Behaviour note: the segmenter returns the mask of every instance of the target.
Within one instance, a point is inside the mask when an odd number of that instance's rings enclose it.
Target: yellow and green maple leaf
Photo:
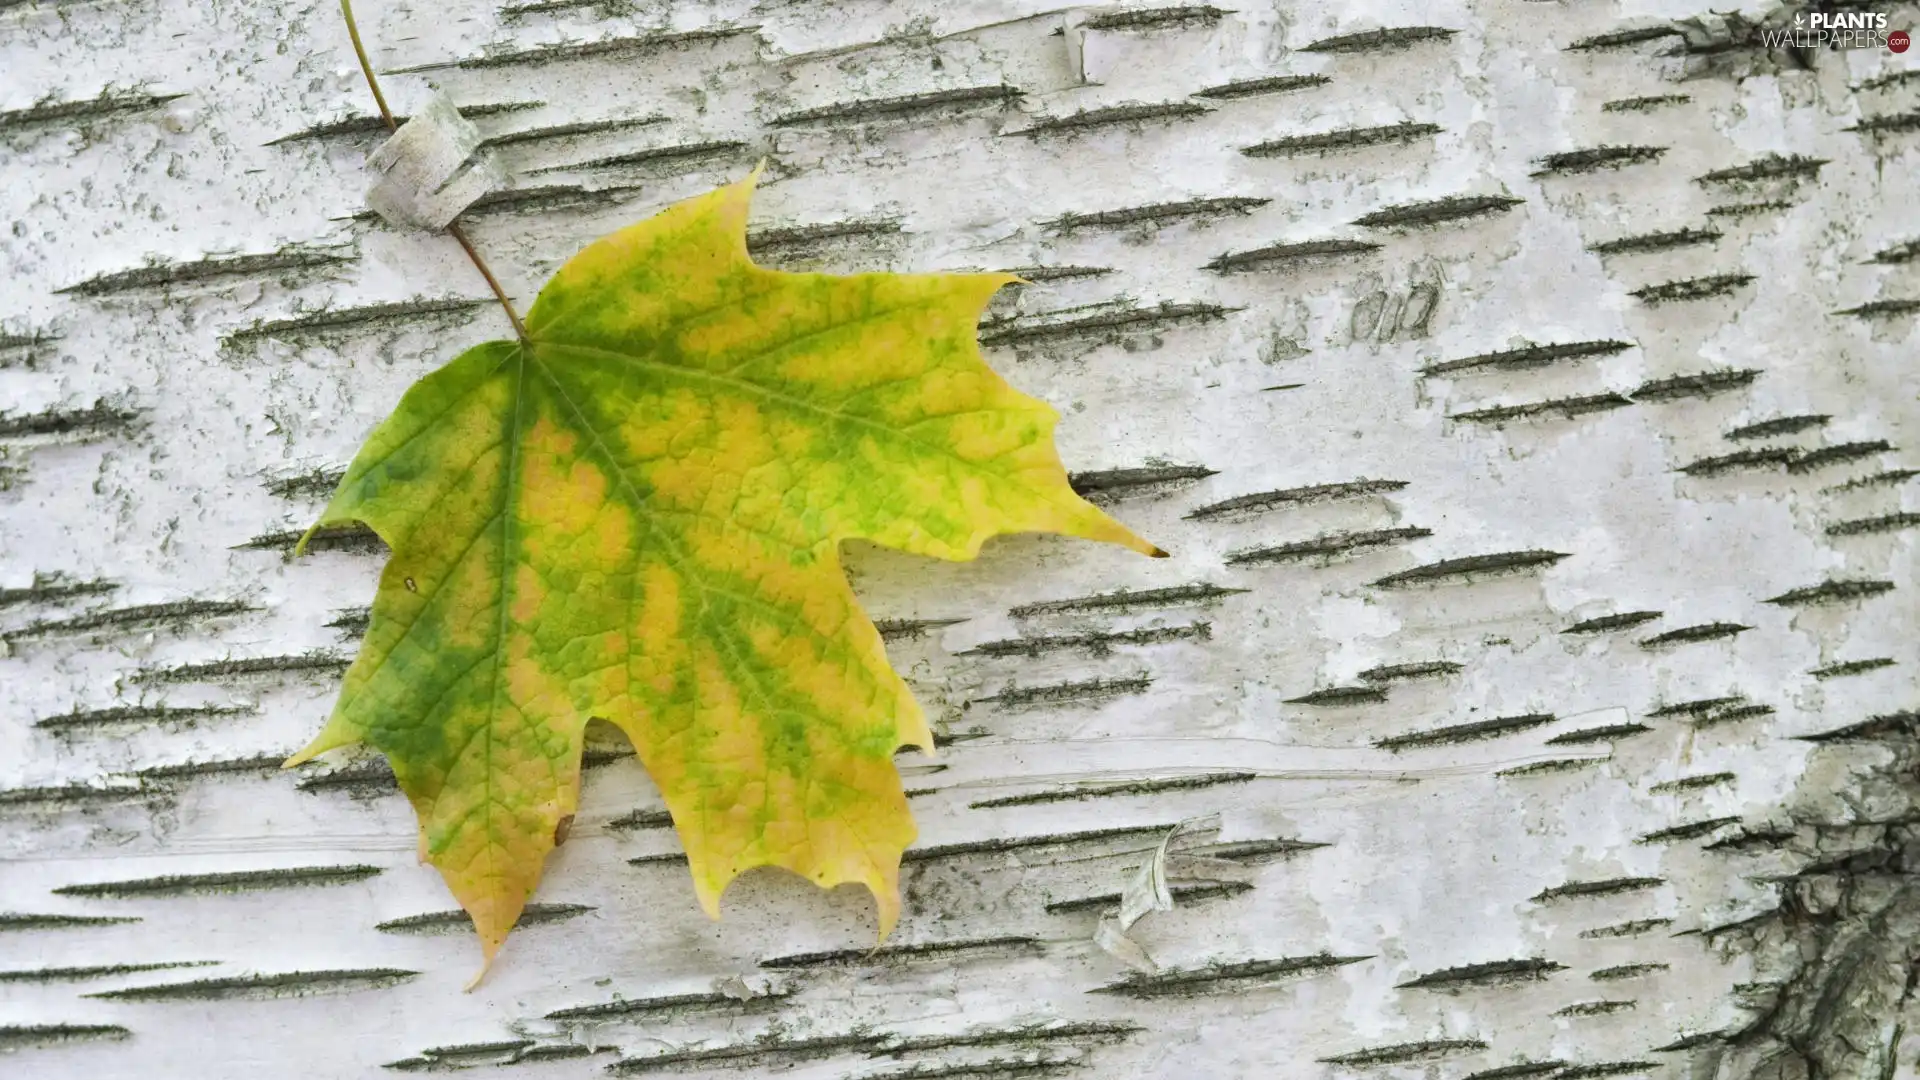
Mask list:
[[[942,559],[969,559],[994,534],[1048,530],[1161,552],[1072,493],[1052,442],[1057,412],[1010,387],[978,354],[977,318],[1010,274],[794,274],[756,267],[744,246],[752,178],[681,203],[590,245],[555,273],[527,315],[525,339],[479,344],[415,385],[359,452],[317,526],[363,521],[391,546],[364,642],[325,730],[288,764],[359,741],[385,752],[419,819],[421,849],[472,917],[489,962],[518,918],[577,799],[584,727],[595,716],[621,727],[659,788],[685,846],[699,902],[715,917],[726,885],[749,867],[782,866],[827,887],[856,881],[873,891],[883,937],[897,920],[899,858],[916,834],[892,756],[903,744],[931,749],[928,725],[851,591],[839,563],[839,542],[853,537]]]

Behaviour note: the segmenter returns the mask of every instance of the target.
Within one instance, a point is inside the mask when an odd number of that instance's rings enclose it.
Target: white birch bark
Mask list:
[[[935,761],[902,757],[923,837],[905,874],[906,918],[878,952],[868,899],[765,873],[741,881],[716,925],[700,914],[650,782],[614,741],[589,760],[582,811],[531,912],[480,989],[462,994],[479,954],[433,870],[415,864],[412,816],[376,760],[276,769],[325,717],[383,556],[350,533],[286,562],[337,471],[410,382],[507,323],[450,239],[391,230],[363,212],[372,106],[331,3],[0,0],[0,923],[0,1074],[27,1077],[371,1076],[472,1067],[530,1076],[1030,1077],[1879,1077],[1916,1075],[1915,682],[1920,203],[1914,53],[1759,49],[1754,26],[1792,9],[1709,18],[1704,3],[1234,3],[1234,10],[914,0],[364,4],[360,20],[401,112],[440,86],[482,128],[513,182],[462,220],[522,301],[585,241],[768,161],[753,243],[769,266],[835,270],[1022,269],[982,333],[994,366],[1062,409],[1061,449],[1082,485],[1174,555],[1157,561],[1058,538],[1008,538],[968,565],[851,551],[856,585],[949,742]],[[1094,939],[1174,824],[1218,816],[1167,853],[1167,909]]]

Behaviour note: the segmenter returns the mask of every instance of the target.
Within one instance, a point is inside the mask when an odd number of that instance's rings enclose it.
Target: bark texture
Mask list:
[[[1080,487],[1174,555],[1164,561],[1049,537],[996,541],[976,564],[936,564],[865,547],[848,553],[857,587],[944,738],[938,757],[901,756],[923,835],[904,872],[905,919],[876,951],[870,901],[766,872],[735,884],[718,925],[701,915],[656,792],[615,736],[600,733],[570,839],[488,981],[463,995],[478,949],[433,871],[414,863],[413,817],[378,759],[276,767],[319,726],[361,629],[383,551],[363,530],[329,530],[299,562],[284,559],[360,441],[414,379],[508,325],[450,238],[393,231],[364,211],[365,156],[383,137],[332,4],[0,0],[0,979],[0,1073],[41,1077],[369,1076],[472,1068],[512,1076],[1201,1077],[1879,1080],[1920,1074],[1920,698],[1916,670],[1920,76],[1911,51],[1767,49],[1759,35],[1815,8],[1517,1],[1060,8],[1024,0],[371,3],[359,15],[398,112],[440,87],[477,123],[512,181],[461,219],[523,304],[562,260],[596,236],[769,161],[751,246],[779,269],[1015,269],[1032,283],[1003,295],[981,332],[995,366],[1066,413],[1060,444]],[[1117,941],[1100,927],[1179,823],[1167,865],[1173,902]]]

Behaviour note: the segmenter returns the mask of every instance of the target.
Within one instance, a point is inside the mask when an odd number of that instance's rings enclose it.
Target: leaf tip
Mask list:
[[[885,941],[896,927],[901,913],[901,905],[897,885],[881,884],[869,882],[869,887],[876,903],[878,919],[878,932],[875,944],[876,949]]]
[[[1146,556],[1157,559],[1170,558],[1169,552],[1108,518],[1107,523],[1111,528],[1094,534],[1088,538],[1110,541]]]
[[[359,741],[359,735],[336,719],[328,723],[309,744],[285,760],[281,767],[285,769],[301,765],[328,751]]]
[[[324,522],[323,518],[321,521],[317,521],[302,534],[287,557],[288,561],[301,557],[304,553],[310,540]]]
[[[519,909],[515,908],[512,916],[503,923],[496,921],[501,913],[491,905],[484,902],[475,905],[462,898],[462,906],[466,908],[478,932],[482,953],[482,962],[479,968],[463,986],[463,992],[472,992],[485,978],[490,971],[514,924],[518,919]]]
[[[714,921],[719,921],[721,917],[720,899],[727,882],[716,883],[701,879],[696,871],[696,889],[697,899],[704,912]]]
[[[1126,526],[1084,500],[1076,498],[1074,502],[1078,513],[1063,526],[1055,526],[1053,530],[1095,541],[1113,543],[1152,558],[1170,558],[1167,551],[1136,533]]]
[[[899,718],[896,729],[896,750],[910,746],[923,755],[930,756],[934,754],[936,743],[933,733],[918,703],[902,683],[900,687],[900,703],[897,714]]]
[[[1035,283],[1012,272],[1000,271],[976,275],[987,287],[979,302],[983,312],[987,302],[1001,289],[1010,285],[1030,285]]]

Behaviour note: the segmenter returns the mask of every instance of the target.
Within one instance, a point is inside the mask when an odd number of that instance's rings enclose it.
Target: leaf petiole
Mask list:
[[[519,340],[528,341],[528,333],[521,318],[504,289],[456,220],[448,224],[446,230],[459,244],[484,279],[507,315]],[[381,90],[362,41],[352,9],[350,0],[340,0],[341,10],[358,62],[381,115],[390,131],[397,131],[399,126]]]

